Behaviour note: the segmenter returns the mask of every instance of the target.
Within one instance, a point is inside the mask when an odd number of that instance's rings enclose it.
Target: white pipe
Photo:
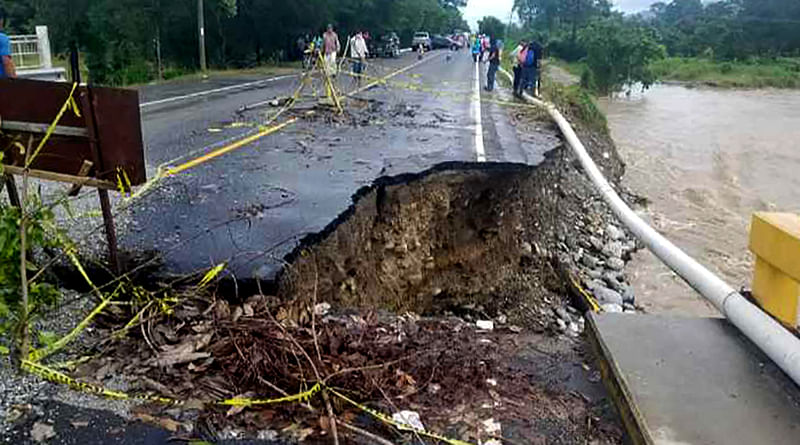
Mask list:
[[[554,105],[534,98],[526,93],[522,97],[528,102],[545,108],[556,123],[591,180],[622,223],[633,233],[665,264],[682,278],[701,295],[712,303],[725,317],[779,366],[795,383],[800,385],[800,340],[776,321],[718,277],[652,228],[627,206],[604,177],[592,159],[569,123]],[[502,73],[511,80],[511,75],[501,68]]]

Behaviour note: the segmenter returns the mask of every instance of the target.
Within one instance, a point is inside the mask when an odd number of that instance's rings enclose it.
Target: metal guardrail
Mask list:
[[[11,48],[11,55],[13,60],[18,69],[36,69],[43,68],[45,65],[40,56],[39,39],[38,35],[16,35],[9,37]]]

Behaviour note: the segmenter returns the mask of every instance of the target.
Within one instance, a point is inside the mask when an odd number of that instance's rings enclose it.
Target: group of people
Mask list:
[[[312,39],[306,37],[305,61],[306,68],[311,68],[314,64],[314,60],[321,54],[324,64],[324,68],[330,75],[335,76],[338,72],[338,55],[342,50],[338,34],[336,33],[332,24],[329,24],[323,34]],[[349,56],[352,62],[352,70],[355,74],[359,75],[363,74],[364,69],[369,52],[367,42],[371,35],[366,31],[358,31],[348,40]],[[342,55],[347,58],[347,53]]]
[[[513,87],[515,96],[520,97],[526,90],[530,90],[534,95],[538,97],[538,83],[542,54],[542,47],[537,42],[522,40],[510,54],[513,59],[513,70],[514,76]],[[474,63],[488,63],[486,91],[493,91],[495,86],[496,74],[503,58],[503,44],[502,40],[483,35],[477,35],[472,42],[472,52]]]
[[[514,96],[521,97],[524,91],[531,90],[534,96],[539,96],[539,71],[541,67],[542,49],[541,45],[534,41],[521,40],[516,48],[512,51],[511,55],[514,59],[513,71],[514,77],[513,84]]]

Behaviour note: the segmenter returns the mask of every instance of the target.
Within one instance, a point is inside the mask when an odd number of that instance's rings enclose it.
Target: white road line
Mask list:
[[[475,140],[475,146],[477,157],[477,162],[486,162],[486,158],[484,146],[481,112],[480,85],[480,73],[479,69],[480,63],[476,61],[475,65],[474,88],[474,93],[472,97],[472,105],[473,115],[476,122],[475,127],[475,132],[474,136]]]
[[[208,95],[232,90],[237,89],[245,88],[257,85],[299,76],[299,74],[293,74],[289,75],[286,75],[274,77],[257,81],[249,82],[220,88],[193,93],[181,96],[172,97],[140,104],[140,109],[151,106],[165,104]]]

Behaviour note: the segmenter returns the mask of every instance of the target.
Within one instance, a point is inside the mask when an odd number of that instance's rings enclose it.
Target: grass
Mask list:
[[[552,58],[548,59],[548,63],[561,68],[573,75],[580,77],[586,68],[586,64],[582,62],[569,62],[559,59]]]
[[[261,76],[278,75],[292,73],[301,69],[301,61],[295,62],[283,62],[266,64],[251,68],[241,69],[216,69],[208,70],[205,76],[199,71],[176,67],[164,67],[164,79],[159,81],[134,82],[125,84],[124,87],[133,88],[144,85],[153,84],[160,84],[199,81],[207,77],[211,77],[218,78],[228,76]],[[71,70],[69,59],[64,57],[56,57],[53,61],[54,67],[61,67],[65,69],[69,79]],[[89,78],[89,72],[84,60],[81,60],[81,77],[84,82]]]
[[[666,80],[696,83],[725,88],[763,88],[767,87],[782,88],[800,88],[800,58],[755,59],[744,61],[735,61],[727,62],[696,58],[667,58],[652,64],[660,80]]]
[[[800,58],[757,58],[740,61],[716,61],[709,59],[672,57],[655,62],[652,66],[660,81],[674,81],[699,84],[723,88],[800,88]],[[568,62],[551,58],[551,63],[577,76],[581,75],[585,69],[585,64],[581,62]]]
[[[186,82],[199,81],[209,77],[216,78],[242,76],[264,76],[279,75],[293,73],[301,69],[301,62],[286,62],[288,63],[267,64],[256,67],[243,69],[215,69],[209,70],[204,74],[199,71],[193,71],[177,69],[165,69],[164,80],[158,81],[153,81],[126,85],[126,87],[133,87],[150,84],[162,84]]]
[[[591,128],[604,134],[608,133],[607,119],[596,103],[595,95],[578,85],[563,85],[549,78],[545,68],[540,92],[544,99],[552,103],[567,116],[580,122]],[[571,64],[552,58],[544,61],[545,65],[553,64],[563,68],[579,77],[584,65],[577,63]],[[508,57],[500,64],[511,74],[513,62]],[[498,76],[499,80],[505,76]]]

